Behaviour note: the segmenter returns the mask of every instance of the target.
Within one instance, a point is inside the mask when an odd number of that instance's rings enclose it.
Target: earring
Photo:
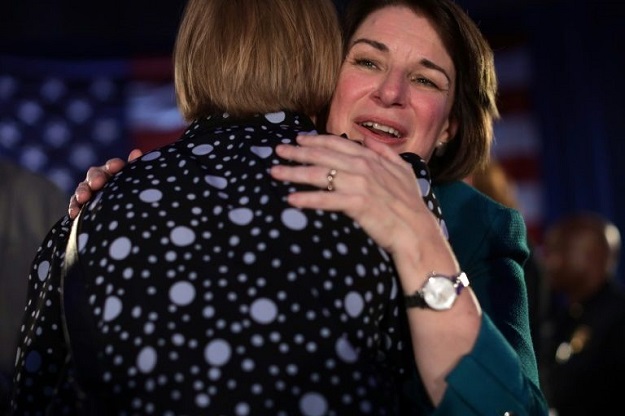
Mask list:
[[[441,156],[445,153],[446,145],[446,143],[442,141],[438,141],[435,148],[435,155],[440,157]]]

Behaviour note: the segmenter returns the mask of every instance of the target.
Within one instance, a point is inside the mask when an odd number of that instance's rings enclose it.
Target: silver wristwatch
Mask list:
[[[447,276],[436,273],[431,273],[422,288],[411,295],[405,296],[405,307],[411,307],[428,308],[439,311],[451,309],[457,297],[463,289],[470,285],[465,272],[461,272],[457,275],[453,276]]]

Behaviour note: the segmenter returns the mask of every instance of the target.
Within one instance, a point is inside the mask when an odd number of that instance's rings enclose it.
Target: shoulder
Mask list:
[[[484,310],[491,315],[497,324],[501,324],[500,318],[508,316],[508,309],[522,301],[522,297],[526,290],[524,280],[523,266],[529,257],[529,249],[524,221],[519,212],[494,201],[465,183],[454,182],[435,189],[436,194],[439,199],[448,229],[450,243],[461,267],[470,278],[472,286]],[[493,297],[491,293],[498,293],[498,297]]]
[[[464,182],[460,181],[454,181],[449,183],[434,186],[434,191],[442,206],[443,214],[456,214],[460,212],[469,213],[481,213],[481,216],[496,217],[501,216],[509,218],[512,221],[522,220],[520,214],[517,210],[507,207],[496,201]]]
[[[434,186],[434,192],[439,201],[448,229],[451,243],[455,251],[474,248],[494,246],[503,244],[506,248],[517,247],[524,251],[529,251],[527,244],[527,232],[524,220],[518,211],[505,206],[495,201],[462,181],[455,181],[446,184]]]

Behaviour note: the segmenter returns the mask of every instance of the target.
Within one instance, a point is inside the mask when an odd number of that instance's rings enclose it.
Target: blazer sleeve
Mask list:
[[[523,265],[529,256],[525,223],[519,212],[497,203],[465,184],[457,183],[436,190],[447,224],[451,244],[462,268],[466,272],[483,311],[482,323],[474,349],[461,360],[448,376],[448,389],[441,403],[431,414],[496,415],[547,415],[548,407],[539,386],[536,358],[531,339],[528,314],[527,292],[524,279]]]

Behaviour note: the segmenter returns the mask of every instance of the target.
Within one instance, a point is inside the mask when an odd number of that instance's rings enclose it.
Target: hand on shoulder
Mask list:
[[[110,178],[121,170],[127,163],[127,162],[119,158],[114,158],[109,160],[103,165],[90,167],[86,175],[85,180],[79,183],[70,199],[68,210],[68,214],[71,219],[75,218],[84,204],[90,200],[94,193],[103,188],[106,183]],[[133,149],[129,155],[127,161],[131,161],[143,155],[143,152],[139,149]]]

